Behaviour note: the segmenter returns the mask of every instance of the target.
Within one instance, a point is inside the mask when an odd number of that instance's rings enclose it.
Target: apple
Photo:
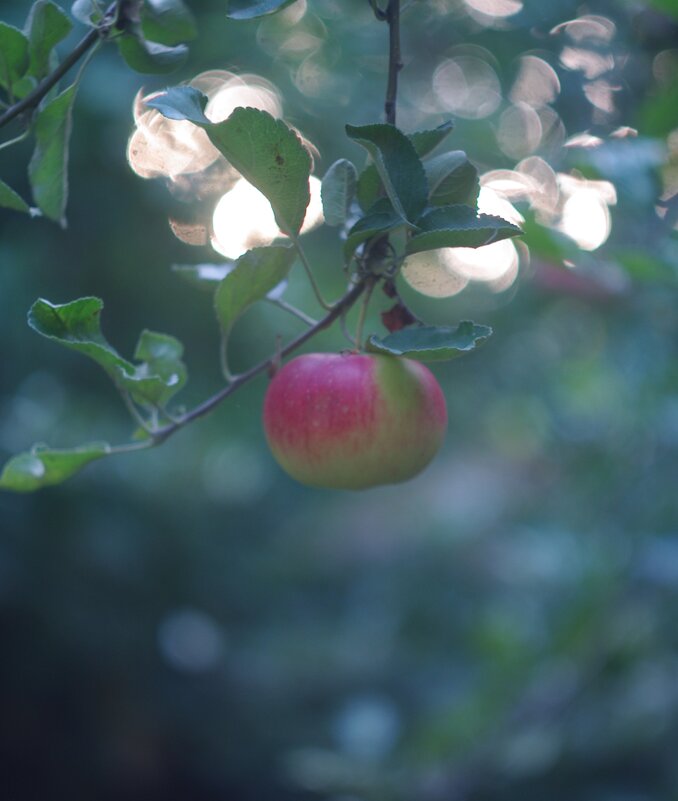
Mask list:
[[[432,459],[442,444],[447,424],[446,402],[442,391],[431,371],[418,361],[388,355],[349,353],[313,353],[296,357],[279,370],[270,383],[264,400],[263,423],[269,447],[281,467],[296,480],[309,486],[342,489],[360,489],[404,481],[418,474]]]

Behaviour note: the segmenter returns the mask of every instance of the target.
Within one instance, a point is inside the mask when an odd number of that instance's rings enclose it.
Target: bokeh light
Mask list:
[[[557,228],[575,241],[580,248],[589,251],[599,248],[608,238],[611,228],[611,218],[608,206],[616,204],[616,191],[612,183],[605,181],[590,181],[560,173],[558,176],[559,186],[565,198]]]
[[[443,61],[437,68],[433,76],[433,90],[441,106],[447,110],[461,117],[471,119],[481,119],[489,116],[497,110],[502,98],[500,83],[496,71],[487,60],[476,55],[467,55],[463,53]]]
[[[287,238],[278,227],[270,203],[262,193],[244,179],[239,179],[233,187],[221,197],[215,208],[212,221],[213,230],[211,242],[215,250],[228,258],[237,258],[248,250],[254,247],[267,245],[277,238]],[[322,203],[320,192],[321,181],[312,175],[309,180],[310,201],[301,231],[304,234],[323,223]]]
[[[184,187],[181,177],[188,175],[196,176],[205,172],[218,160],[225,162],[202,129],[187,121],[170,120],[154,109],[149,109],[144,103],[154,95],[143,96],[140,91],[135,100],[134,113],[135,128],[128,142],[127,155],[129,164],[136,174],[144,178],[165,178],[170,186]],[[247,106],[263,110],[275,117],[281,117],[281,103],[277,90],[267,81],[255,75],[237,75],[224,70],[214,70],[201,73],[188,84],[204,93],[208,99],[204,114],[214,122],[224,121],[237,107]],[[235,180],[237,173],[230,167],[221,178],[222,182]],[[194,181],[195,195],[199,195],[200,181],[197,177]]]
[[[523,4],[522,0],[464,0],[464,5],[467,12],[470,17],[479,24],[485,27],[494,27],[501,28],[506,24],[506,20],[518,14],[523,9]]]

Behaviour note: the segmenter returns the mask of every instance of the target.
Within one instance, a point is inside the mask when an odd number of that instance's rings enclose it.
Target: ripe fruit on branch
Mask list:
[[[264,403],[263,422],[268,443],[274,456],[284,470],[300,482],[311,486],[341,489],[359,489],[404,481],[418,474],[432,459],[442,444],[447,422],[445,398],[435,377],[423,364],[409,359],[373,354],[316,354],[301,355],[288,363],[275,375],[268,388]]]

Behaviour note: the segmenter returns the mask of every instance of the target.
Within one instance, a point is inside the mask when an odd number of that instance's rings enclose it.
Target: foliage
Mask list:
[[[296,5],[248,21],[236,18],[246,4],[190,4],[196,41],[186,53],[190,31],[161,38],[149,15],[119,26],[98,3],[76,2],[74,31],[49,45],[70,18],[46,2],[33,13],[53,17],[48,37],[19,4],[2,11],[0,90],[20,103],[94,27],[101,45],[80,75],[73,64],[41,102],[1,130],[15,144],[0,151],[2,246],[0,324],[6,354],[0,374],[0,482],[20,492],[0,493],[0,629],[2,633],[0,759],[9,794],[21,801],[36,797],[361,799],[590,799],[671,801],[675,790],[676,442],[676,3],[527,2],[511,17],[488,14],[489,3],[413,3],[405,14],[397,134],[380,122],[386,72],[385,31],[366,2],[310,0],[302,17]],[[349,274],[360,275],[366,253],[388,274],[391,250],[366,244],[383,233],[408,264],[394,282],[398,297],[374,291],[365,317],[366,347],[422,348],[432,325],[469,354],[432,367],[446,390],[452,420],[446,450],[426,474],[410,485],[347,496],[305,492],[278,474],[263,449],[259,418],[265,378],[241,387],[215,414],[152,451],[142,424],[164,430],[226,385],[217,372],[220,321],[213,307],[238,258],[219,261],[209,243],[191,246],[175,239],[169,226],[204,224],[216,200],[209,187],[187,204],[194,177],[165,177],[170,194],[130,174],[124,156],[134,95],[142,87],[159,101],[200,72],[233,65],[274,82],[285,95],[284,121],[275,126],[290,145],[312,139],[328,225],[302,236],[304,253],[325,296],[342,297]],[[236,376],[276,355],[276,339],[290,342],[324,319],[298,320],[282,306],[325,312],[295,264],[270,276],[228,333],[228,368]],[[521,225],[515,281],[472,261],[436,261],[439,245],[511,231]],[[98,323],[99,296],[107,301],[103,327],[66,335],[47,324],[48,309],[89,309]],[[571,235],[580,216],[610,221],[607,239],[582,243]],[[131,75],[123,58],[145,68],[187,57],[176,76]],[[403,331],[383,332],[380,317],[402,302],[413,320]],[[337,325],[318,329],[313,349],[338,350],[348,346]],[[258,255],[297,252],[291,240],[254,245],[238,269]],[[146,453],[99,458],[129,436],[129,398],[136,413],[130,446]],[[411,184],[388,171],[390,145],[402,149]],[[501,190],[524,220],[486,202],[489,190]],[[93,457],[85,472],[59,487],[21,493],[61,479]],[[36,149],[57,165],[28,171]],[[122,390],[120,409],[107,395],[109,378]],[[42,296],[31,318],[42,337],[26,329],[25,313]],[[422,164],[430,208],[420,212]],[[498,262],[513,239],[491,243]],[[357,308],[347,312],[349,333],[359,327]],[[55,117],[40,115],[68,91]],[[68,350],[97,356],[101,371]],[[481,217],[458,209],[479,204]],[[224,155],[211,169],[226,174]]]

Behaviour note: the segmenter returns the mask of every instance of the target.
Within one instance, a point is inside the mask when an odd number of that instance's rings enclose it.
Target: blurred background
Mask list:
[[[413,0],[404,16],[399,125],[408,132],[455,119],[449,147],[466,150],[482,175],[481,206],[522,218],[526,237],[489,254],[441,254],[435,264],[410,264],[401,290],[414,311],[431,322],[451,325],[465,318],[492,325],[496,333],[479,352],[434,369],[448,397],[450,425],[445,448],[423,475],[405,485],[355,493],[309,490],[286,478],[267,452],[260,425],[263,377],[157,450],[100,461],[63,486],[26,496],[0,494],[0,797],[9,801],[93,799],[292,801],[524,801],[673,801],[678,798],[678,315],[678,3],[668,0]],[[218,0],[193,3],[199,34],[186,65],[168,79],[131,74],[111,47],[96,55],[79,90],[74,119],[67,228],[0,211],[0,459],[39,442],[62,448],[101,438],[120,443],[130,437],[130,420],[102,370],[28,330],[25,313],[38,296],[59,304],[88,294],[104,298],[103,333],[128,358],[143,327],[172,334],[184,341],[190,379],[179,400],[191,406],[219,387],[218,332],[208,293],[188,286],[170,265],[220,262],[205,233],[218,190],[158,153],[134,106],[136,94],[199,78],[258,94],[317,147],[316,175],[342,156],[364,163],[342,126],[382,120],[388,32],[362,0],[300,0],[283,14],[245,23],[228,22]],[[232,357],[237,370],[270,353],[277,334],[294,335],[299,325],[271,305],[259,304],[238,324]],[[337,229],[321,228],[306,235],[307,247],[327,296],[344,288]],[[25,166],[30,150],[0,152],[2,178],[27,195]],[[286,296],[312,313],[318,312],[296,267]],[[346,348],[340,330],[316,338],[313,351]],[[376,299],[368,329],[378,332],[386,297]],[[20,27],[25,9],[2,9]]]

